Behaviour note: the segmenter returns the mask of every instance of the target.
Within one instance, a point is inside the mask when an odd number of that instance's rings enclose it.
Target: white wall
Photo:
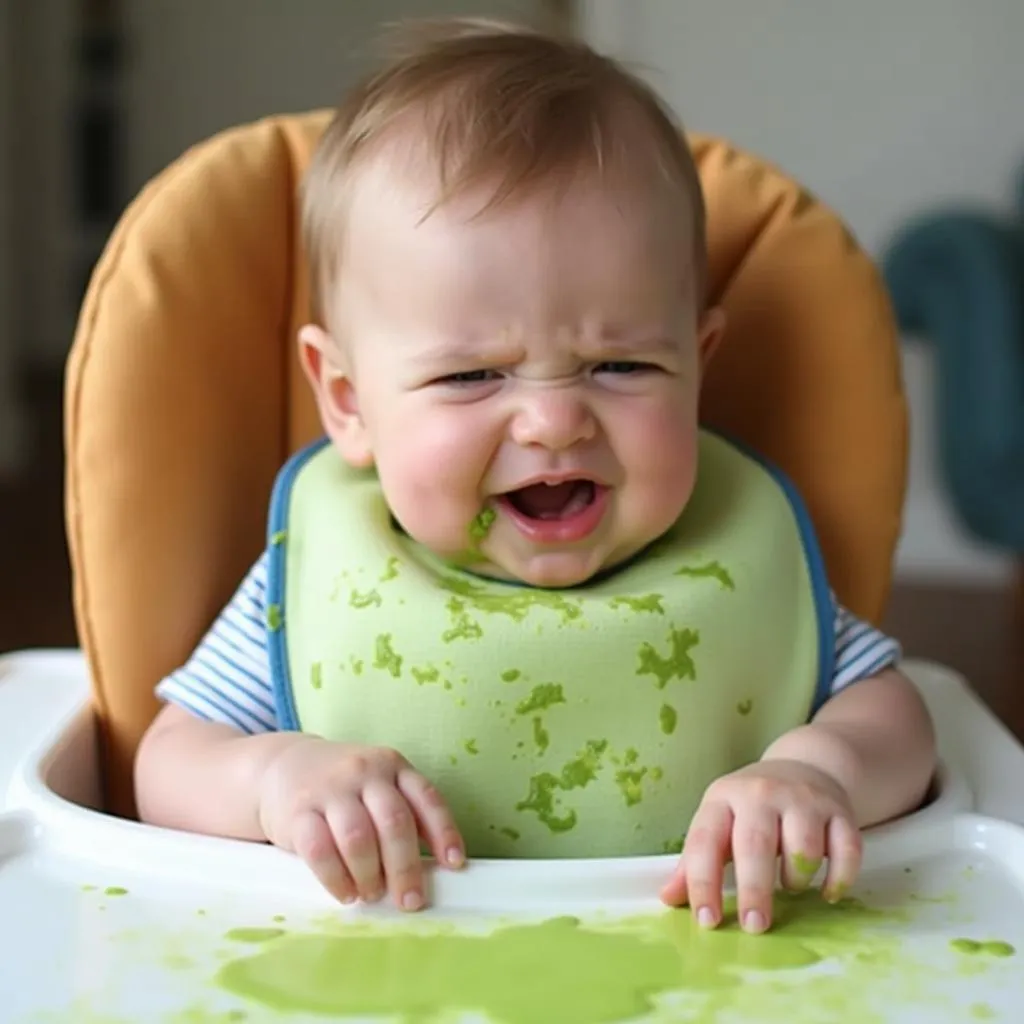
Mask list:
[[[382,25],[401,18],[458,14],[536,20],[557,17],[561,5],[543,0],[469,0],[288,0],[138,0],[125,5],[131,48],[126,117],[128,179],[133,192],[191,144],[227,127],[271,114],[332,105],[374,55],[374,45]]]
[[[947,201],[975,201],[1010,212],[1015,176],[1024,162],[1024,63],[1019,56],[1024,34],[1024,3],[1018,0],[769,0],[582,0],[583,31],[598,47],[637,62],[692,129],[722,135],[782,165],[841,213],[870,252],[877,256],[894,230],[911,215]],[[958,527],[942,487],[935,458],[931,352],[914,343],[905,350],[905,376],[912,409],[912,461],[905,531],[897,567],[901,576],[955,576],[983,580],[1003,579],[1010,568],[1005,555],[980,548]]]

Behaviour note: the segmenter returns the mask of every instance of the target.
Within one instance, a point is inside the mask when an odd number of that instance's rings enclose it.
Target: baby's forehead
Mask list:
[[[391,140],[354,172],[347,226],[357,234],[360,227],[379,239],[377,225],[386,222],[451,233],[482,228],[532,218],[553,229],[571,221],[573,212],[601,223],[606,229],[620,223],[638,229],[646,225],[692,240],[695,222],[693,198],[679,182],[660,175],[645,163],[596,166],[581,162],[520,182],[507,180],[498,169],[490,175],[470,178],[460,187],[451,185],[428,138],[404,136]]]

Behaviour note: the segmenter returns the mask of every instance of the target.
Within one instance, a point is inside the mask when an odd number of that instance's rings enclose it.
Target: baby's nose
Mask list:
[[[587,403],[571,388],[553,388],[534,393],[525,398],[517,411],[512,424],[512,438],[520,446],[538,445],[553,450],[561,450],[594,438],[596,431],[595,419]]]

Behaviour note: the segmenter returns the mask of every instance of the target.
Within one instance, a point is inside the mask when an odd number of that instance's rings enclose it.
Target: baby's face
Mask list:
[[[628,558],[668,529],[686,507],[695,479],[698,392],[702,366],[720,332],[720,313],[699,315],[686,211],[638,196],[616,195],[580,182],[558,199],[546,195],[514,202],[472,221],[474,205],[458,201],[421,220],[432,196],[382,176],[368,181],[350,218],[337,301],[351,387],[347,427],[331,432],[343,453],[355,461],[373,458],[391,511],[410,535],[439,555],[483,573],[545,587],[572,586]]]

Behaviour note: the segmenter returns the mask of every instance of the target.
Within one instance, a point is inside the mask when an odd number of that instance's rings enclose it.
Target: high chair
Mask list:
[[[281,929],[337,928],[352,917],[408,931],[436,919],[494,923],[500,915],[653,914],[673,857],[588,861],[490,861],[431,876],[433,910],[399,923],[389,907],[340,908],[294,857],[267,846],[189,835],[142,825],[133,817],[132,760],[141,735],[157,711],[153,685],[187,657],[265,543],[267,504],[275,473],[288,455],[320,433],[312,402],[296,359],[295,334],[308,312],[308,282],[297,231],[297,182],[329,114],[321,111],[240,126],[195,147],[148,185],[123,216],[92,276],[67,369],[67,523],[81,651],[16,652],[0,660],[0,962],[0,1019],[170,1021],[273,1020],[273,1001],[247,1000],[213,981],[220,964],[266,948],[224,945],[226,930],[245,926],[272,944]],[[887,598],[904,497],[907,439],[898,343],[888,300],[875,268],[834,214],[777,169],[717,138],[692,136],[708,204],[710,297],[729,312],[728,337],[713,362],[703,397],[702,420],[742,440],[784,469],[805,496],[837,597],[853,611],[877,624]],[[942,767],[930,802],[908,818],[869,831],[859,893],[907,912],[889,927],[909,956],[931,965],[946,1010],[981,1014],[1016,1005],[1024,991],[1018,960],[986,958],[986,946],[950,948],[950,939],[1002,940],[1024,949],[1024,803],[1012,779],[1024,777],[1024,751],[949,669],[919,661],[905,666],[928,700],[938,726]],[[879,1020],[942,1020],[927,992],[897,984],[878,966]],[[803,979],[746,1007],[739,992],[717,1005],[756,1021],[778,1000],[797,1021]],[[841,944],[812,983],[847,987],[851,1007],[868,996]],[[973,973],[957,974],[965,949],[974,952]]]

